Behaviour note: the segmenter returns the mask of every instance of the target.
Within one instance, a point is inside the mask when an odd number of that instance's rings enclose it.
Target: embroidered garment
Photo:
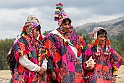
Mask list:
[[[41,76],[35,71],[31,71],[25,67],[21,65],[21,62],[20,64],[19,60],[20,55],[21,57],[26,55],[31,62],[39,66],[40,67],[45,65],[43,64],[42,63],[44,59],[45,61],[46,57],[46,51],[42,45],[42,42],[38,41],[34,36],[34,29],[36,29],[36,27],[39,31],[40,33],[40,27],[38,19],[35,17],[29,16],[22,30],[22,34],[21,34],[20,38],[17,39],[14,43],[12,47],[12,48],[14,51],[14,56],[16,60],[14,70],[12,73],[12,78],[10,83],[44,83],[46,81],[45,78],[46,75],[45,74]]]
[[[41,59],[40,61],[40,65],[38,66],[42,66],[42,63],[45,57],[45,54],[41,53],[43,54],[40,53],[42,52],[38,53],[39,52],[39,48],[41,48],[41,47],[38,41],[35,41],[33,44],[28,42],[31,42],[31,38],[30,37],[25,35],[26,36],[21,37],[13,46],[15,55],[14,53],[14,55],[16,59],[17,62],[15,63],[16,65],[14,69],[14,73],[12,73],[12,78],[11,82],[14,83],[35,83],[39,80],[41,82],[45,82],[45,78],[44,76],[46,75],[40,76],[38,78],[38,73],[36,72],[30,71],[26,68],[22,66],[19,62],[19,60],[18,62],[20,56],[24,56],[25,54],[28,55],[28,59],[35,64],[38,64],[38,55],[39,55]]]
[[[75,33],[74,32],[68,33],[62,33],[59,27],[57,30],[67,41],[66,41],[61,37],[60,36],[60,35],[52,33],[49,34],[45,37],[44,44],[46,46],[49,51],[48,55],[51,60],[52,58],[52,62],[49,62],[48,60],[48,70],[53,69],[54,69],[57,75],[57,77],[58,83],[79,83],[83,82],[82,76],[83,77],[82,60],[83,52],[83,48],[85,44],[82,38]],[[77,49],[77,57],[74,52],[70,46],[70,45],[76,49]],[[53,61],[53,65],[52,67],[52,63]],[[49,80],[52,78],[47,79]]]
[[[67,18],[69,18],[69,16],[65,13],[64,8],[62,3],[58,3],[57,5],[56,3],[56,7],[54,16],[54,20],[57,21],[58,21],[58,26],[60,26],[63,20]]]
[[[103,47],[100,48],[102,49],[98,49],[96,45],[95,45],[91,47],[90,47],[85,51],[84,60],[83,66],[85,70],[84,69],[84,73],[85,83],[112,83],[112,77],[114,70],[119,70],[117,69],[121,66],[122,62],[122,59],[120,55],[117,55],[117,54],[110,46],[106,52],[106,49]],[[93,70],[89,70],[89,72],[86,67],[87,66],[86,63],[86,61],[91,57],[91,55],[96,64],[95,65],[94,69]]]

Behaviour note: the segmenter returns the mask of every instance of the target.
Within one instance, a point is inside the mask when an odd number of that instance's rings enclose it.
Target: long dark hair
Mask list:
[[[40,33],[41,35],[41,26],[39,24],[36,28]]]

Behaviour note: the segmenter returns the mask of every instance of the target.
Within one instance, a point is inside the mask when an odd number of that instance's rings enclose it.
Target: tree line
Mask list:
[[[10,48],[11,48],[12,45],[14,41],[14,39],[8,39],[2,40],[1,38],[0,43],[0,70],[9,69],[6,59],[8,53]],[[124,34],[119,34],[119,35],[115,37],[111,37],[109,38],[111,42],[111,47],[115,49],[123,58],[124,60]],[[77,32],[78,34],[82,36],[84,40],[86,43],[87,44],[92,43],[93,40],[90,34],[88,34],[82,35],[82,33],[81,32]],[[46,33],[48,34],[47,31]]]
[[[3,40],[0,40],[0,70],[8,69],[8,66],[6,58],[10,48],[11,48],[12,43],[13,45],[14,40],[12,39],[7,39]]]

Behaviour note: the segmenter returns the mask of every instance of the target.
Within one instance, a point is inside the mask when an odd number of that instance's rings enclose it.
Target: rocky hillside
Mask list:
[[[119,34],[120,33],[124,33],[124,17],[119,17],[121,18],[114,19],[107,21],[101,22],[95,23],[97,22],[87,23],[86,24],[79,26],[75,27],[76,29],[76,31],[82,30],[83,34],[89,33],[89,35],[92,31],[94,27],[104,27],[108,32],[109,36],[115,36]]]

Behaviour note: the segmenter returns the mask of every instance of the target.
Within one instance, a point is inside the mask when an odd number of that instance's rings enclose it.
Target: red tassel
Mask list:
[[[106,46],[105,45],[104,41],[102,44],[102,47]]]
[[[59,5],[63,7],[63,4],[62,3],[59,3],[55,5],[58,6],[59,6]]]
[[[39,40],[42,41],[43,37],[40,33]]]
[[[110,45],[110,40],[108,39],[106,39],[106,44],[109,45]]]
[[[73,26],[70,26],[71,29],[73,29]]]
[[[93,47],[93,44],[88,44],[89,49],[90,48]]]
[[[18,83],[18,81],[16,80],[14,80],[13,83]]]
[[[22,29],[22,32],[26,32],[26,27],[25,25]]]
[[[68,29],[68,33],[71,33],[73,31],[69,30]]]
[[[94,45],[98,45],[99,42],[97,38],[94,43]]]
[[[81,50],[79,50],[77,54],[78,56],[79,57],[81,53]]]

